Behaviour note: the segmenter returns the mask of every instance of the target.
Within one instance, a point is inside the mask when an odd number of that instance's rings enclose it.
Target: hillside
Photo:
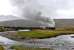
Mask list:
[[[56,28],[60,28],[67,27],[74,27],[74,19],[54,19],[56,24],[55,23],[56,27]]]

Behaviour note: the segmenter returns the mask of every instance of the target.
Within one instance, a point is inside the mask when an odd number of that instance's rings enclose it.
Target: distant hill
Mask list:
[[[74,19],[54,19],[56,24],[55,23],[56,27],[57,28],[68,27],[74,27]]]
[[[54,23],[53,19],[49,18],[49,19],[46,17],[40,17],[42,16],[36,17],[34,15],[33,19],[32,17],[25,17],[27,18],[23,17],[18,17],[10,15],[4,16],[5,15],[1,15],[0,18],[0,26],[4,26],[13,27],[55,27],[55,23]]]
[[[36,20],[38,21],[32,20],[26,20],[22,19],[18,19],[16,20],[10,20],[0,21],[0,26],[4,26],[13,27],[44,27],[42,26],[49,27],[54,27],[54,25],[55,27],[54,22],[50,23],[51,22],[41,21]]]

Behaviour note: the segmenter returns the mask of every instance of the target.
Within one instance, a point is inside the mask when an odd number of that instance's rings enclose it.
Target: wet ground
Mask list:
[[[36,47],[36,48],[53,48],[54,50],[74,50],[74,34],[71,34],[71,35],[60,35],[61,36],[53,37],[53,38],[46,38],[46,39],[28,39],[28,40],[25,40],[26,39],[19,41],[20,43],[23,43],[26,47]],[[12,40],[2,36],[3,35],[5,34],[5,32],[0,32],[0,34],[1,36],[0,36],[0,42],[5,44],[14,44],[15,42],[18,42],[14,40]],[[1,34],[3,34],[1,35]]]

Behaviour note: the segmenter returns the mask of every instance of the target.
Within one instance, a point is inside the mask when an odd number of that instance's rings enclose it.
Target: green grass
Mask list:
[[[42,30],[38,29],[30,31],[17,31],[15,34],[17,35],[13,35],[10,33],[7,35],[5,36],[12,39],[15,40],[28,39],[33,39],[31,38],[39,39],[48,38],[55,37],[61,35],[74,34],[74,28],[58,28],[55,30]]]
[[[61,31],[56,30],[52,31],[54,30],[34,30],[26,32],[24,31],[19,31],[18,30],[17,35],[24,38],[46,38],[53,37],[61,35],[74,34],[74,31],[63,31],[59,30]]]
[[[28,48],[30,47],[18,46],[12,46],[11,49],[20,50],[52,50],[54,49],[46,48],[30,48],[32,47]]]

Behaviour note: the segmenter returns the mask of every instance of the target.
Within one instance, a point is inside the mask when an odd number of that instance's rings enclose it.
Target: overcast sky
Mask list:
[[[0,0],[0,15],[3,14],[7,15],[7,14],[14,14],[16,16],[18,15],[16,13],[20,14],[18,16],[21,14],[21,11],[19,10],[20,12],[18,13],[18,10],[16,6],[18,4],[19,5],[18,7],[20,7],[21,6],[21,8],[23,9],[24,6],[26,5],[30,5],[31,4],[31,6],[33,5],[34,6],[36,7],[35,9],[37,8],[41,10],[43,15],[45,15],[45,16],[50,16],[54,18],[59,18],[60,19],[60,18],[74,18],[74,0],[24,0],[25,2],[23,2],[23,0],[10,0],[11,2],[9,4],[9,0]],[[10,4],[12,2],[15,5],[14,8]],[[30,3],[30,1],[33,1]],[[17,4],[14,3],[17,2]],[[30,4],[27,4],[27,3],[30,3]],[[11,11],[14,11],[13,13]],[[25,5],[23,5],[25,3]],[[29,7],[32,8],[32,7]],[[27,8],[25,9],[26,10]],[[23,3],[21,4],[21,3]],[[26,12],[26,11],[24,13]],[[29,2],[28,1],[29,1]],[[15,10],[15,11],[14,10]],[[39,10],[38,10],[39,11]]]
[[[40,0],[43,5],[44,3],[44,5],[49,7],[49,10],[51,8],[52,12],[51,10],[52,14],[51,16],[53,16],[55,18],[74,18],[74,0]]]

